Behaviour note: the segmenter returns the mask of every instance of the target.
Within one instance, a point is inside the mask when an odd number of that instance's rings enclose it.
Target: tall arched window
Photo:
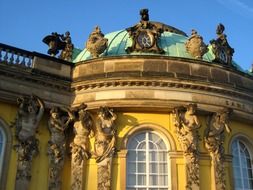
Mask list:
[[[235,139],[232,144],[232,150],[233,158],[232,162],[233,166],[233,172],[234,180],[235,190],[253,190],[253,180],[252,165],[251,156],[249,150],[245,144],[244,142],[239,139]]]
[[[6,142],[6,138],[3,130],[1,127],[0,125],[0,180],[3,172],[3,168],[4,154],[5,146]]]
[[[0,118],[0,189],[6,189],[6,186],[8,170],[9,163],[11,150],[12,144],[12,140],[10,128],[3,119]]]
[[[131,137],[128,142],[127,147],[128,151],[127,156],[127,190],[169,190],[169,172],[168,153],[168,149],[165,143],[161,137],[157,133],[150,131],[145,131],[137,134]]]

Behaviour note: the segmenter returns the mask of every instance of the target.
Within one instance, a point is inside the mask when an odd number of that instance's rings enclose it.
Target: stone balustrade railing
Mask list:
[[[0,43],[0,63],[11,64],[19,65],[21,66],[28,67],[32,67],[33,61],[33,57],[34,57],[33,53],[28,51],[17,48],[7,45]]]

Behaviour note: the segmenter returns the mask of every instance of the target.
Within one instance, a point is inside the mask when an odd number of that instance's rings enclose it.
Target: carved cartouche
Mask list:
[[[197,59],[202,59],[203,56],[207,51],[208,50],[206,44],[203,42],[203,38],[199,35],[198,35],[196,30],[192,30],[192,34],[191,35],[186,42],[185,45],[187,52],[192,56]]]
[[[90,52],[92,57],[95,58],[99,57],[99,55],[103,53],[107,47],[108,46],[107,41],[108,43],[108,39],[104,38],[104,34],[103,34],[98,26],[96,26],[94,30],[90,35],[87,42],[86,43],[86,49]]]

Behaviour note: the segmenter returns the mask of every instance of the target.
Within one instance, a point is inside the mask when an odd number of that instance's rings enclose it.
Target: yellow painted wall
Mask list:
[[[171,135],[169,139],[175,143],[175,148],[177,151],[181,151],[180,145],[175,135],[175,128],[172,123],[172,117],[170,114],[158,113],[117,113],[117,118],[116,122],[117,130],[117,149],[120,150],[126,136],[131,130],[138,129],[139,126],[143,124],[152,124],[158,126],[156,130],[163,129],[162,133]],[[32,178],[30,186],[30,190],[43,190],[47,189],[48,177],[48,168],[47,145],[49,138],[49,133],[47,127],[48,115],[46,112],[39,126],[38,132],[36,135],[40,142],[39,147],[40,154],[34,158],[32,166]],[[119,154],[114,158],[113,165],[112,178],[113,190],[121,190],[121,189],[125,179],[125,170],[122,166],[125,162],[124,158],[120,157]],[[200,165],[200,190],[211,190],[211,179],[212,181],[210,170],[211,166],[210,163],[211,161],[206,154],[205,158],[201,156]],[[89,189],[96,190],[97,177],[97,166],[94,158],[87,161],[84,169],[86,173],[84,177],[85,185],[85,189]],[[253,130],[252,126],[238,122],[231,122],[232,134],[226,135],[225,143],[226,153],[228,153],[229,144],[232,138],[235,134],[242,133],[253,139]],[[10,190],[14,189],[15,182],[17,155],[15,151],[11,149],[11,156],[9,164],[7,185],[7,189]],[[185,177],[185,162],[183,157],[178,157],[176,163],[177,182],[178,190],[184,190],[186,182]],[[16,114],[17,108],[16,106],[3,103],[0,103],[0,116],[6,123],[10,124],[14,119]],[[65,159],[65,166],[62,173],[62,189],[66,190],[70,189],[70,175],[71,173],[69,149],[68,148]],[[206,122],[204,117],[199,117],[202,124],[200,131],[200,133],[202,140],[199,145],[201,153],[207,153],[204,147],[203,138],[204,131],[206,127]],[[230,188],[231,180],[231,167],[230,163],[226,163],[227,179],[227,187]],[[90,142],[93,152],[94,137],[92,137]],[[12,129],[13,137],[16,130]],[[73,138],[70,134],[68,138]],[[13,144],[15,144],[15,137],[14,140]],[[175,173],[171,174],[175,176]]]

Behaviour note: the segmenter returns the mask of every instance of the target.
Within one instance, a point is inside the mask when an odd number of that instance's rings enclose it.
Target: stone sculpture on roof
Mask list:
[[[92,57],[93,58],[97,58],[101,54],[104,52],[108,45],[108,43],[107,45],[108,39],[106,38],[104,38],[104,34],[101,31],[100,27],[98,26],[96,26],[92,33],[90,35],[87,42],[86,43],[86,48],[90,53]]]
[[[132,45],[125,50],[129,53],[134,52],[144,52],[157,53],[161,54],[165,52],[164,51],[159,45],[159,40],[161,35],[164,31],[162,27],[158,27],[160,26],[149,21],[149,18],[148,9],[141,9],[140,12],[141,17],[141,21],[139,23],[132,27],[125,29],[128,31],[129,35],[132,40]]]
[[[215,58],[213,61],[217,62],[230,66],[232,66],[232,58],[234,51],[234,50],[229,44],[227,40],[227,36],[224,33],[225,28],[223,24],[220,23],[217,27],[216,31],[217,37],[217,38],[210,41],[210,42],[212,49],[213,52],[215,56]]]
[[[185,45],[187,52],[195,58],[198,59],[202,59],[203,55],[208,51],[207,46],[203,41],[203,40],[202,36],[199,35],[196,30],[193,29],[191,35],[186,42]]]

